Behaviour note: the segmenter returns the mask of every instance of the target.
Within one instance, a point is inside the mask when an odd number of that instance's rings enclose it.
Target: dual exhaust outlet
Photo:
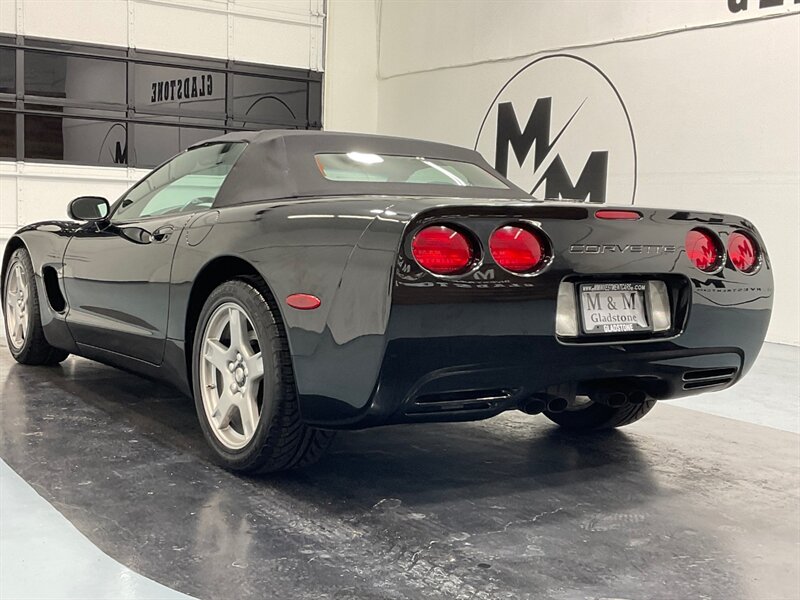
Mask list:
[[[599,391],[589,395],[590,401],[614,408],[621,408],[630,404],[641,404],[647,401],[648,395],[643,390],[632,390],[630,391]],[[541,394],[537,394],[523,401],[520,406],[520,410],[530,415],[535,415],[545,412],[555,413],[562,412],[568,408],[570,401],[566,398]]]
[[[569,403],[567,399],[562,397],[539,395],[535,395],[523,401],[520,406],[520,410],[530,415],[536,415],[546,411],[551,413],[562,412],[567,408]]]

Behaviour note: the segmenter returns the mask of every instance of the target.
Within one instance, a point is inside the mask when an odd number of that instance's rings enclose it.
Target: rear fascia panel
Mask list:
[[[644,218],[638,221],[597,220],[588,206],[490,201],[474,206],[432,199],[408,199],[397,202],[370,227],[354,252],[342,277],[341,302],[329,315],[327,335],[314,354],[303,359],[313,377],[310,381],[297,380],[306,418],[315,423],[351,427],[410,420],[402,411],[415,395],[452,392],[461,389],[512,389],[530,392],[566,382],[619,376],[662,375],[668,383],[663,398],[698,393],[679,386],[681,369],[721,366],[735,367],[738,378],[749,370],[764,340],[772,306],[772,272],[766,251],[759,271],[749,276],[738,272],[727,261],[719,273],[710,276],[695,269],[686,256],[682,243],[688,230],[701,225],[717,233],[724,242],[735,229],[749,231],[763,248],[763,241],[750,223],[737,217],[679,211],[640,209]],[[654,279],[669,281],[676,328],[655,341],[636,339],[620,335],[598,341],[557,339],[554,324],[558,285],[562,281],[623,281]],[[431,223],[451,223],[473,231],[484,247],[493,228],[520,221],[542,228],[552,242],[554,258],[547,270],[533,277],[515,276],[498,267],[484,249],[480,267],[464,277],[441,278],[421,270],[411,258],[410,240],[419,228]],[[385,288],[391,272],[390,291]],[[662,361],[678,361],[679,367]]]

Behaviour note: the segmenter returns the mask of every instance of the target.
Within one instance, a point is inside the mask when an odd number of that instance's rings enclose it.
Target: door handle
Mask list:
[[[168,240],[175,229],[172,225],[166,225],[157,229],[151,233],[151,241],[157,243],[162,243]]]

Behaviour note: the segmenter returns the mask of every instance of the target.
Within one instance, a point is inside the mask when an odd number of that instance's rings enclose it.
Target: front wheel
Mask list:
[[[206,301],[199,318],[193,345],[193,383],[196,408],[204,434],[220,463],[231,470],[246,472],[272,472],[311,464],[320,458],[332,441],[334,433],[307,426],[301,421],[286,336],[256,281],[231,280],[222,284],[214,290]]]
[[[41,321],[40,302],[37,291],[32,262],[26,248],[19,248],[11,254],[7,267],[5,280],[3,284],[3,308],[5,329],[8,346],[14,359],[21,364],[32,365],[57,365],[69,356],[68,352],[55,348],[48,343],[45,337]]]
[[[637,421],[646,415],[656,404],[656,400],[647,400],[641,403],[632,403],[619,407],[612,407],[586,399],[584,402],[571,405],[565,410],[561,412],[551,412],[545,411],[544,414],[552,421],[565,428],[576,431],[592,431],[620,427]]]

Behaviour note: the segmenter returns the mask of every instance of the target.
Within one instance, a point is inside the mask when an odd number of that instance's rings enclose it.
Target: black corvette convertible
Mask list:
[[[18,362],[31,365],[56,364],[72,353],[171,382],[194,399],[204,434],[223,465],[240,471],[272,471],[308,464],[322,455],[336,429],[395,423],[484,419],[510,409],[545,415],[563,427],[586,431],[629,424],[649,412],[657,401],[729,387],[748,371],[760,350],[770,318],[773,292],[771,266],[760,235],[746,219],[728,215],[673,210],[537,201],[493,170],[475,151],[408,139],[331,133],[266,131],[230,134],[195,145],[150,173],[110,206],[104,198],[84,196],[69,205],[71,221],[38,223],[19,230],[6,246],[2,268],[4,318],[9,349]]]

